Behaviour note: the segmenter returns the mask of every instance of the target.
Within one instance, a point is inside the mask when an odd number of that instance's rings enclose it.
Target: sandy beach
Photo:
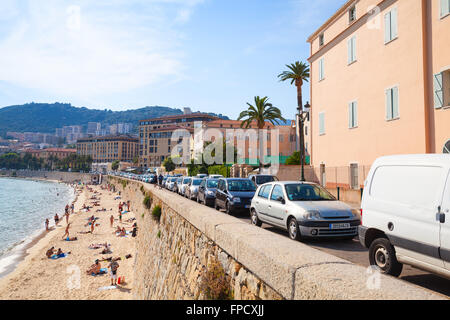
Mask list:
[[[118,213],[118,205],[127,199],[115,199],[119,194],[106,190],[102,190],[100,186],[87,186],[92,189],[78,187],[74,213],[69,216],[70,228],[70,237],[77,237],[78,241],[66,241],[62,239],[66,228],[66,218],[62,218],[63,212],[59,214],[62,219],[57,227],[49,231],[29,248],[25,258],[12,273],[0,279],[0,300],[32,300],[36,299],[51,300],[93,300],[132,299],[133,269],[135,254],[135,245],[134,238],[130,235],[123,237],[116,236],[115,231],[118,225],[131,232],[134,221],[126,222],[134,217],[134,213],[130,212],[123,215],[120,224]],[[125,282],[117,285],[115,289],[99,290],[99,288],[111,286],[111,279],[109,273],[95,276],[86,274],[86,270],[98,259],[110,258],[121,257],[117,277],[125,277]],[[65,257],[54,260],[46,257],[45,253],[52,245],[56,249],[61,248],[63,252],[72,252]],[[89,249],[90,244],[105,243],[111,244],[112,254],[101,254],[102,249]],[[88,219],[93,215],[98,218],[93,234],[83,232],[90,231],[90,226],[86,226]],[[101,262],[101,268],[108,268],[109,261]],[[110,226],[110,215],[114,216],[114,227]],[[91,207],[89,212],[82,210],[83,205]],[[133,258],[125,259],[126,254],[131,254]],[[94,202],[98,202],[99,206],[94,206]],[[107,211],[96,211],[103,208]],[[94,197],[100,200],[91,199]]]

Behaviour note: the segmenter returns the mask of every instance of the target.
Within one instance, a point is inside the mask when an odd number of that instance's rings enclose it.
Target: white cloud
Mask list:
[[[6,22],[12,26],[6,34],[0,34],[0,80],[22,87],[36,89],[62,96],[72,97],[83,100],[101,97],[113,93],[130,91],[134,89],[183,77],[183,57],[181,37],[172,22],[175,16],[180,23],[188,21],[196,5],[200,4],[203,0],[87,0],[71,1],[51,0],[43,1],[27,0],[15,5],[11,1],[3,0],[0,3],[0,12],[6,10],[9,14]]]

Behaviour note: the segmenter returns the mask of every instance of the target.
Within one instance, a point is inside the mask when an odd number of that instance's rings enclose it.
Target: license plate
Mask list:
[[[350,223],[342,223],[338,224],[330,224],[330,229],[334,230],[341,229],[349,229],[350,227]]]
[[[250,208],[250,205],[245,205],[245,208],[248,208],[246,209]]]

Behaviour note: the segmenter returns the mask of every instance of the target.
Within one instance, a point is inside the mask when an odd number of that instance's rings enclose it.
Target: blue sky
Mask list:
[[[188,107],[196,111],[222,113],[234,119],[256,95],[268,96],[273,104],[281,109],[285,118],[294,118],[296,104],[296,90],[288,83],[278,82],[277,75],[285,69],[285,64],[308,59],[310,50],[306,39],[343,4],[344,0],[110,0],[0,0],[0,107],[31,102],[67,102],[79,107],[120,110],[159,105],[181,108]],[[304,101],[309,100],[309,85],[304,85]]]

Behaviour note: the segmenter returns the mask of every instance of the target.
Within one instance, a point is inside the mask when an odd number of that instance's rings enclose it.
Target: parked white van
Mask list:
[[[404,155],[383,157],[376,160],[372,166],[365,183],[361,207],[362,221],[359,231],[359,237],[361,244],[369,249],[369,260],[371,265],[375,266],[384,273],[396,276],[401,274],[403,263],[450,278],[450,155],[427,154],[429,155]]]

